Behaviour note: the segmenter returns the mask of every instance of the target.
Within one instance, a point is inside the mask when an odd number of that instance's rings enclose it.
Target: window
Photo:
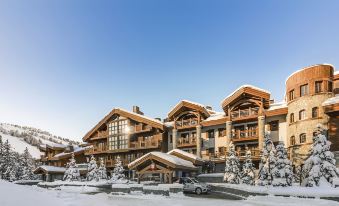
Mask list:
[[[174,136],[170,135],[170,140],[169,138],[170,143],[173,143],[173,137]]]
[[[308,84],[307,84],[300,86],[300,97],[304,96],[308,94]]]
[[[293,145],[295,145],[295,138],[296,137],[292,136],[290,138],[290,143],[291,147]]]
[[[317,118],[319,114],[319,108],[318,107],[314,107],[313,109],[312,107],[312,118]]]
[[[302,120],[306,119],[306,111],[305,110],[301,110],[299,113],[299,120]]]
[[[315,93],[321,93],[322,91],[322,83],[324,82],[320,81],[316,81],[315,84]]]
[[[224,128],[219,128],[218,131],[218,137],[221,137],[226,136],[226,129]]]
[[[270,131],[278,131],[279,129],[279,121],[277,120],[278,121],[273,121],[269,123],[270,127]]]
[[[214,138],[214,130],[210,130],[206,132],[208,133],[208,138]]]
[[[124,149],[128,148],[128,130],[127,121],[126,119],[120,120],[119,119],[109,123],[109,145],[109,150],[120,149]]]
[[[299,136],[300,138],[300,143],[305,143],[306,141],[306,134],[304,133]]]
[[[289,99],[290,101],[294,99],[295,97],[294,90],[291,90],[289,93]]]
[[[291,113],[290,116],[290,123],[293,123],[295,121],[294,118],[294,113]]]

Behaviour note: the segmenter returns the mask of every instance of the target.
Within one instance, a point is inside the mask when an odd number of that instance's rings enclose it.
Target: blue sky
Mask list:
[[[98,121],[114,107],[122,107],[130,110],[133,105],[139,105],[147,116],[164,118],[171,108],[182,98],[213,106],[215,110],[221,111],[220,103],[222,99],[242,84],[251,84],[271,91],[273,98],[278,101],[283,100],[286,79],[291,73],[303,67],[320,63],[330,63],[339,68],[339,1],[319,1],[305,0],[277,1],[249,1],[151,0],[112,1],[60,0],[49,1],[3,0],[0,4],[0,121],[38,127],[62,136],[80,140]]]

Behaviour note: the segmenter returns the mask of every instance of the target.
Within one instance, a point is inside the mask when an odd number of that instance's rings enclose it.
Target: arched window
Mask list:
[[[317,118],[319,115],[319,108],[317,107],[313,107],[312,110],[312,118]]]
[[[299,120],[303,120],[306,119],[306,111],[304,110],[300,110],[299,113]]]
[[[295,136],[291,136],[290,139],[290,144],[291,146],[295,145]]]
[[[294,121],[294,113],[291,113],[290,116],[290,123],[293,123]]]
[[[306,143],[306,135],[307,134],[304,133],[300,134],[299,139],[300,137],[300,143]]]

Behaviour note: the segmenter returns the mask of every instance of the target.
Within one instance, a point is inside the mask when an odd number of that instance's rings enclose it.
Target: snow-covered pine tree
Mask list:
[[[265,135],[261,157],[261,161],[259,167],[258,179],[257,181],[259,186],[271,185],[273,178],[272,171],[275,165],[275,149],[269,133],[265,133]]]
[[[76,161],[74,157],[74,153],[72,153],[72,156],[69,163],[67,163],[67,168],[64,175],[63,180],[70,181],[79,181],[80,179],[80,173],[78,169],[78,167],[76,163]]]
[[[4,163],[4,159],[3,144],[2,137],[0,134],[0,179],[3,179],[3,173],[5,172],[4,169],[5,168]]]
[[[255,171],[254,164],[252,162],[251,151],[248,149],[247,148],[245,160],[242,166],[241,178],[241,182],[244,184],[250,185],[254,185],[255,183],[255,174],[254,169]]]
[[[231,142],[229,145],[228,150],[229,148],[227,159],[226,157],[226,162],[224,178],[224,182],[232,184],[239,184],[240,180],[240,171],[239,167],[240,167],[239,159],[236,155],[234,144]]]
[[[293,175],[292,166],[290,161],[287,157],[287,152],[286,150],[283,142],[279,142],[279,143],[276,147],[276,155],[275,166],[272,171],[273,177],[272,185],[275,186],[284,186],[282,187],[290,186],[292,185]]]
[[[19,157],[20,170],[19,179],[26,180],[31,180],[35,179],[35,176],[33,172],[34,166],[34,161],[30,153],[29,152],[27,147],[26,147],[23,154]]]
[[[127,182],[127,181],[124,174],[124,170],[121,159],[120,160],[120,156],[117,156],[116,161],[116,162],[111,179],[110,178],[110,182],[115,183],[122,183]]]
[[[16,173],[16,157],[14,153],[11,149],[11,146],[8,140],[7,139],[3,145],[3,167],[4,171],[3,175],[3,179],[10,181],[14,181],[16,178],[15,179]]]
[[[98,169],[96,160],[94,156],[92,154],[90,162],[88,164],[88,172],[86,177],[87,181],[91,181],[94,180],[98,181]]]
[[[100,165],[98,169],[98,178],[101,180],[106,180],[108,179],[107,174],[105,163],[103,158],[100,158]]]
[[[326,131],[321,125],[317,125],[317,128],[315,132],[315,136],[313,138],[313,143],[310,151],[311,155],[305,162],[303,170],[307,182],[306,185],[310,187],[317,186],[331,185],[334,178],[338,177],[339,172],[335,165],[336,165],[336,160],[334,159],[334,155],[330,150],[331,142],[327,140]]]

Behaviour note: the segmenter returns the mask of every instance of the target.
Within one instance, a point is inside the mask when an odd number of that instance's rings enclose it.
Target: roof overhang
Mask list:
[[[132,120],[150,125],[155,128],[157,128],[163,131],[164,131],[165,127],[163,123],[154,119],[146,117],[147,116],[142,115],[132,112],[127,111],[123,109],[117,108],[115,108],[107,115],[94,127],[83,137],[83,141],[85,141],[89,139],[94,133],[96,131],[110,119],[113,115],[117,115],[132,119]]]
[[[174,120],[174,117],[178,115],[182,112],[186,110],[191,110],[196,111],[203,115],[206,119],[207,118],[211,115],[210,114],[206,108],[203,105],[185,100],[181,100],[168,114],[168,118],[171,120]]]
[[[264,105],[263,104],[264,108],[268,108],[269,107],[270,97],[270,93],[262,89],[253,86],[247,85],[243,85],[245,86],[242,86],[222,101],[222,108],[225,112],[227,111],[227,107],[235,103],[239,102],[240,99],[245,98],[254,98],[262,101]]]

